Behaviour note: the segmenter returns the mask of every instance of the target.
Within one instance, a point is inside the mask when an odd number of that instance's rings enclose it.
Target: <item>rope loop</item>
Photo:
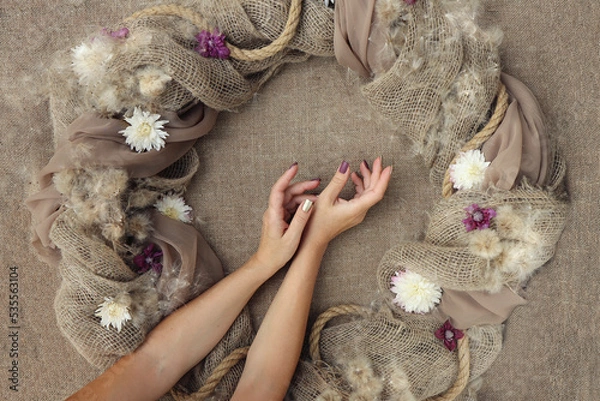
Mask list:
[[[302,0],[291,0],[290,8],[287,22],[280,36],[268,45],[264,47],[256,49],[245,49],[239,48],[228,42],[227,46],[230,51],[230,57],[242,61],[261,61],[275,55],[285,49],[295,35],[300,20],[302,8]],[[136,19],[157,16],[174,16],[189,20],[193,24],[200,30],[214,30],[202,15],[189,8],[175,4],[166,4],[152,7],[136,12],[123,22],[127,22]]]
[[[329,321],[336,317],[346,315],[360,315],[365,316],[372,311],[368,308],[357,305],[348,304],[335,306],[327,310],[320,315],[315,322],[312,328],[309,340],[309,354],[314,363],[321,361],[321,357],[319,347],[321,332]],[[457,378],[451,387],[443,393],[427,399],[427,401],[453,401],[464,389],[468,383],[470,374],[470,351],[468,338],[466,335],[457,342],[458,370]]]
[[[223,378],[235,365],[246,357],[250,347],[243,347],[235,350],[224,359],[221,362],[214,370],[208,378],[203,386],[196,392],[192,394],[184,394],[172,389],[171,394],[175,399],[177,401],[202,401],[212,395],[212,394]]]

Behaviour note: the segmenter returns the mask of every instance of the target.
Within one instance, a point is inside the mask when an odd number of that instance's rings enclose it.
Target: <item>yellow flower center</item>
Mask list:
[[[169,218],[177,220],[179,217],[179,213],[177,209],[173,207],[166,207],[162,213]]]
[[[480,166],[476,165],[470,165],[467,171],[471,178],[471,179],[476,178],[482,173]]]
[[[145,136],[149,136],[152,131],[152,126],[147,122],[142,122],[139,126],[137,130],[138,132],[138,134]]]
[[[120,305],[115,304],[113,303],[114,304],[109,305],[107,309],[108,315],[113,319],[122,317],[124,308]]]

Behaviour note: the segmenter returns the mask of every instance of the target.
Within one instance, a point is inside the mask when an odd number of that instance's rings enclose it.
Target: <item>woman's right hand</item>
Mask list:
[[[313,190],[320,184],[319,180],[304,181],[290,184],[298,170],[298,166],[295,162],[278,180],[272,188],[269,198],[269,205],[263,216],[262,233],[259,248],[253,257],[260,267],[267,269],[269,274],[273,274],[287,263],[294,255],[299,245],[304,229],[311,214],[312,204],[318,197],[305,192]]]
[[[348,163],[343,162],[326,188],[322,191],[314,205],[313,214],[305,231],[303,242],[308,246],[326,247],[331,240],[341,233],[357,225],[363,221],[369,209],[382,199],[388,186],[392,170],[391,165],[383,169],[381,157],[374,160],[372,171],[365,160],[360,165],[360,176],[356,173],[350,173]],[[346,200],[338,197],[350,177],[353,181],[356,193],[352,199]]]

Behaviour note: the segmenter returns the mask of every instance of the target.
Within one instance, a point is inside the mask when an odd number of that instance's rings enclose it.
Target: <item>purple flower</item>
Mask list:
[[[226,59],[230,56],[230,51],[227,47],[225,41],[225,35],[221,34],[218,30],[214,30],[213,33],[203,30],[195,36],[198,42],[198,44],[194,50],[202,56],[208,58],[213,58]]]
[[[443,340],[444,344],[448,350],[453,351],[457,346],[457,341],[463,338],[464,334],[461,330],[455,329],[452,325],[448,319],[434,334],[437,339]]]
[[[135,265],[139,268],[137,273],[145,273],[151,269],[160,274],[162,270],[162,262],[161,264],[163,253],[161,250],[155,250],[155,244],[151,243],[143,250],[143,252],[135,256],[133,260]]]
[[[110,30],[107,28],[103,28],[102,33],[103,34],[110,37],[118,39],[122,39],[126,38],[129,34],[129,29],[125,27],[124,27],[114,31]]]
[[[468,217],[461,221],[465,226],[467,232],[477,229],[481,230],[484,229],[489,228],[492,218],[496,216],[496,211],[491,208],[481,208],[476,204],[472,204],[463,210],[465,210]]]

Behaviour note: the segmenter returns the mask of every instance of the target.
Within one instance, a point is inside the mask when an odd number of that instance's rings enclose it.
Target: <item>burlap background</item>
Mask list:
[[[197,144],[202,165],[186,196],[200,218],[198,225],[229,271],[240,265],[255,249],[260,231],[260,220],[271,184],[292,162],[299,161],[301,178],[329,178],[343,158],[356,168],[361,160],[381,156],[396,169],[385,201],[374,208],[362,226],[339,237],[326,254],[313,305],[315,314],[334,304],[349,302],[369,303],[377,287],[375,271],[385,251],[400,241],[421,238],[426,227],[427,214],[437,197],[428,181],[428,173],[418,158],[410,156],[409,143],[371,111],[359,94],[355,77],[331,59],[317,59],[286,67],[236,114],[222,114],[215,130]],[[598,239],[600,179],[599,172],[600,42],[600,3],[584,1],[533,0],[529,1],[483,0],[482,24],[496,24],[506,33],[501,53],[504,70],[525,82],[539,98],[551,134],[556,137],[570,168],[567,181],[572,201],[572,212],[553,260],[531,279],[527,292],[530,304],[516,310],[506,326],[505,348],[485,376],[481,400],[600,400],[599,306],[600,282]],[[44,73],[54,52],[78,44],[89,31],[118,21],[137,10],[157,2],[142,0],[0,1],[1,112],[0,163],[2,170],[0,298],[0,400],[57,400],[65,397],[98,375],[58,332],[52,303],[61,278],[38,260],[29,245],[29,214],[22,201],[35,187],[34,176],[53,153],[48,107],[42,84]],[[10,267],[18,267],[19,299],[18,341],[19,393],[9,390],[11,340],[8,316]],[[251,313],[258,324],[281,279],[280,273],[253,298]]]

